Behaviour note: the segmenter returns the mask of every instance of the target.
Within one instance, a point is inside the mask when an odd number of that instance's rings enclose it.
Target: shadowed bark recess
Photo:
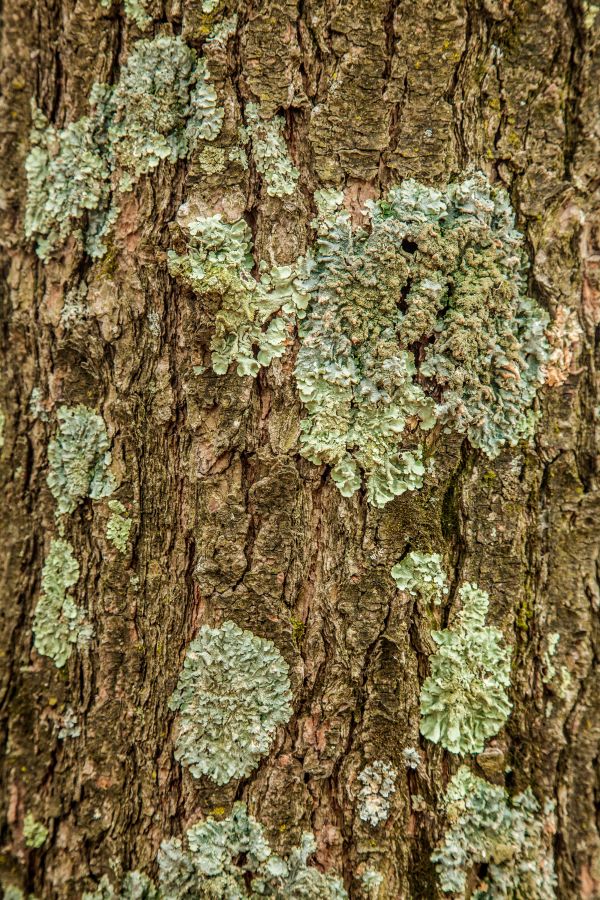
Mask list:
[[[2,560],[0,620],[1,884],[41,898],[79,898],[107,876],[117,895],[125,873],[136,870],[157,881],[158,847],[210,814],[220,820],[243,800],[274,851],[286,857],[308,831],[317,841],[308,866],[341,879],[350,898],[439,898],[445,896],[431,856],[449,829],[443,797],[460,764],[513,796],[531,788],[541,811],[553,802],[545,833],[554,860],[557,898],[600,898],[600,645],[597,333],[600,325],[600,95],[600,6],[588,0],[158,0],[104,4],[98,0],[0,0],[0,240]],[[211,347],[220,296],[199,296],[169,272],[167,251],[186,252],[182,213],[246,220],[251,230],[255,265],[291,265],[315,243],[316,189],[337,188],[355,226],[367,222],[363,206],[409,178],[440,188],[476,169],[508,192],[529,257],[529,294],[549,315],[550,356],[534,442],[506,448],[492,461],[452,429],[423,433],[430,466],[420,490],[408,491],[380,508],[368,504],[364,489],[342,498],[327,466],[312,464],[299,454],[300,421],[306,416],[293,378],[300,338],[291,327],[285,353],[251,377],[211,369]],[[74,231],[42,260],[24,233],[32,100],[57,130],[86,117],[94,83],[117,84],[137,43],[160,36],[178,36],[206,62],[224,119],[216,139],[196,142],[133,179],[132,191],[113,193],[119,210],[100,257],[91,257]],[[170,704],[189,645],[202,628],[227,621],[273,643],[289,667],[292,712],[253,771],[221,785],[192,773],[174,757],[180,723]],[[431,632],[455,624],[465,581],[489,593],[488,625],[499,629],[511,651],[510,717],[481,753],[460,757],[419,735],[419,696],[437,646]],[[56,519],[57,501],[46,481],[62,408],[83,405],[103,417],[115,490],[84,491],[70,514]],[[42,569],[60,529],[80,567],[76,587],[68,588],[90,631],[60,668],[34,648],[34,615],[44,591]],[[289,193],[273,191],[250,133],[249,102],[268,120],[282,117],[284,145],[299,176]],[[390,569],[411,551],[440,555],[449,585],[439,606],[396,586]],[[382,759],[397,774],[386,820],[376,825],[360,815],[364,768]],[[486,881],[487,861],[469,867],[465,897]],[[24,825],[28,814],[49,831],[40,847]],[[420,754],[412,769],[404,749]]]

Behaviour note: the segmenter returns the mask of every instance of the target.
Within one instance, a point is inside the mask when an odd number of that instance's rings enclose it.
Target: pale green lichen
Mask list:
[[[203,173],[207,175],[211,175],[220,173],[224,171],[226,167],[225,150],[220,147],[213,147],[209,146],[204,148],[198,157],[198,166]]]
[[[106,251],[105,236],[119,213],[112,200],[112,189],[129,190],[142,174],[152,171],[164,158],[174,162],[187,155],[199,140],[213,141],[221,129],[224,113],[220,107],[204,61],[178,37],[159,35],[152,40],[141,40],[135,44],[116,85],[95,85],[90,95],[90,114],[58,131],[34,106],[30,151],[25,164],[28,185],[25,234],[37,241],[37,254],[44,259],[71,234],[83,239],[85,248],[92,257],[102,256]]]
[[[81,900],[163,900],[152,881],[144,874],[137,871],[131,871],[126,873],[119,887],[116,891],[107,876],[103,876],[98,886],[94,892],[84,892]]]
[[[126,508],[119,500],[112,500],[108,502],[108,506],[111,511],[111,515],[108,520],[106,530],[106,537],[117,549],[120,553],[125,553],[127,548],[127,544],[132,526],[132,521],[126,514]]]
[[[77,583],[80,573],[79,564],[76,559],[71,544],[62,539],[56,539],[51,542],[50,549],[42,570],[41,593],[35,609],[33,622],[34,646],[40,654],[51,657],[58,668],[63,667],[70,656],[75,645],[84,643],[90,636],[90,628],[84,624],[85,616],[84,611],[78,607],[69,592]]]
[[[218,628],[202,627],[197,637],[188,648],[178,684],[169,702],[170,709],[179,713],[175,756],[197,777],[207,775],[218,784],[247,776],[269,750],[277,727],[288,722],[292,712],[290,683],[287,664],[273,643],[240,628],[228,620]]]
[[[420,730],[425,737],[454,753],[481,753],[486,740],[499,732],[510,713],[511,704],[506,692],[510,682],[510,648],[504,646],[503,634],[496,628],[484,625],[489,603],[489,594],[466,582],[458,592],[463,606],[451,628],[431,633],[438,649],[431,659],[431,673],[422,686],[420,698],[421,712]]]
[[[556,880],[553,862],[546,834],[551,816],[551,807],[541,816],[539,806],[530,789],[511,798],[504,788],[489,784],[462,766],[450,782],[445,799],[445,804],[449,826],[443,841],[431,858],[436,865],[441,889],[460,898],[470,897],[474,900],[498,900],[502,898],[520,898],[524,900],[548,900],[555,897]],[[485,866],[485,874],[479,874]]]
[[[410,747],[402,749],[402,753],[406,767],[409,769],[417,770],[421,762],[420,754],[416,748]]]
[[[307,298],[296,286],[294,269],[289,266],[260,267],[259,279],[254,278],[251,273],[253,265],[251,231],[243,219],[232,223],[223,222],[220,213],[189,222],[189,251],[184,255],[168,252],[169,271],[201,296],[208,297],[212,295],[222,298],[216,317],[215,329],[211,342],[213,370],[218,374],[224,374],[232,362],[237,362],[237,374],[256,376],[261,366],[268,366],[274,359],[283,355],[291,342],[295,313],[306,306]]]
[[[262,118],[259,106],[254,103],[248,103],[245,108],[247,130],[252,146],[252,154],[256,167],[266,186],[267,193],[272,196],[285,197],[296,192],[299,173],[291,161],[283,133],[285,121],[282,117]]]
[[[442,566],[442,560],[440,554],[435,553],[429,554],[412,551],[403,559],[392,568],[391,573],[399,590],[407,592],[414,596],[420,596],[429,601],[440,604],[444,595],[448,594],[448,586],[446,576]]]
[[[115,487],[114,479],[108,470],[111,461],[110,444],[103,418],[84,405],[73,407],[62,406],[57,411],[59,425],[56,435],[50,442],[48,448],[49,472],[47,478],[47,483],[57,503],[57,516],[72,513],[84,498],[100,499],[112,493]]]
[[[48,836],[48,829],[42,824],[36,821],[31,813],[27,813],[24,820],[23,831],[26,846],[35,849],[39,849],[45,842]]]
[[[177,838],[162,843],[159,857],[160,897],[164,900],[209,900],[268,897],[304,900],[346,900],[347,896],[340,880],[322,873],[307,862],[317,846],[312,835],[305,832],[299,846],[283,858],[272,851],[264,835],[262,826],[247,813],[245,803],[236,803],[230,816],[219,821],[210,817],[187,830],[185,842]]]
[[[362,885],[369,897],[376,898],[378,897],[380,888],[383,883],[384,879],[383,875],[379,872],[373,869],[366,869],[360,877]]]
[[[60,130],[55,128],[32,102],[32,127],[30,135],[31,149],[25,162],[27,182],[27,202],[24,226],[26,236],[37,240],[37,255],[43,260],[72,234],[88,243],[86,232],[94,236],[92,243],[97,244],[106,230],[109,217],[111,167],[106,155],[99,148],[99,136],[103,126],[102,119],[93,115],[84,117]]]
[[[61,741],[67,738],[75,738],[80,736],[81,732],[81,727],[79,726],[77,717],[72,707],[68,707],[61,718],[61,723],[58,732],[58,737]]]
[[[297,320],[300,342],[295,372],[298,391],[309,415],[301,423],[301,453],[313,463],[330,465],[332,478],[344,496],[355,494],[365,479],[368,501],[379,508],[405,491],[421,488],[426,469],[420,432],[429,430],[437,423],[466,433],[472,444],[493,458],[504,447],[532,437],[537,419],[532,405],[542,381],[549,347],[544,332],[548,317],[526,294],[526,271],[522,235],[517,231],[506,191],[492,186],[483,174],[477,173],[440,191],[409,180],[390,190],[386,198],[368,204],[371,229],[354,228],[340,192],[329,190],[315,192],[317,243],[292,266],[263,270],[259,280],[250,276],[250,233],[243,221],[226,226],[217,215],[199,221],[187,255],[170,254],[170,269],[200,295],[224,298],[213,343],[213,369],[221,375],[235,359],[239,374],[256,375],[261,366],[283,353]],[[255,159],[260,144],[257,129],[268,127],[250,103],[248,117]],[[230,253],[234,233],[244,251],[237,259]]]
[[[358,793],[359,805],[358,809],[360,818],[375,827],[387,820],[390,810],[390,798],[396,789],[395,784],[398,773],[391,763],[381,760],[377,760],[365,767],[358,776],[361,787]]]
[[[228,39],[236,33],[238,18],[237,13],[231,16],[226,18],[215,24],[207,39],[207,42],[225,47]]]
[[[328,191],[318,202],[317,243],[305,260],[303,286],[311,295],[307,316],[300,325],[301,346],[296,367],[297,386],[310,415],[303,423],[302,452],[310,461],[334,465],[332,474],[343,494],[351,495],[361,484],[361,470],[366,476],[369,501],[379,507],[403,491],[420,487],[424,470],[419,445],[401,449],[407,440],[414,446],[417,429],[430,429],[437,420],[467,433],[472,443],[494,457],[503,445],[531,437],[536,420],[531,407],[542,378],[548,344],[543,333],[548,318],[526,295],[523,237],[516,230],[507,195],[478,173],[441,191],[408,180],[390,191],[385,199],[370,204],[371,231],[352,227],[349,213],[340,208],[340,196]]]
[[[25,896],[22,890],[18,886],[14,885],[6,885],[2,884],[1,886],[3,891],[2,898],[3,896],[3,900],[24,900]]]
[[[147,11],[148,0],[124,0],[124,9],[126,17],[134,21],[140,29],[144,29],[152,22],[152,18]],[[107,9],[111,7],[113,0],[100,0],[101,6]]]

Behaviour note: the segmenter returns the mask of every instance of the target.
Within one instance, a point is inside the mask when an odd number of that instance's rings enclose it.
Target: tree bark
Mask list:
[[[199,0],[152,0],[146,8],[153,20],[142,30],[119,3],[106,8],[95,0],[6,0],[1,4],[2,404],[5,420],[1,464],[4,530],[2,589],[2,847],[0,881],[41,898],[73,898],[137,869],[155,880],[158,846],[209,815],[227,814],[242,799],[275,850],[285,856],[310,831],[318,844],[309,864],[341,878],[350,897],[430,898],[443,896],[431,855],[448,828],[443,798],[460,764],[514,796],[530,786],[539,804],[554,801],[555,833],[549,836],[559,898],[600,898],[600,739],[597,431],[600,413],[596,359],[599,319],[599,7],[585,0],[422,0],[231,0],[205,13]],[[578,323],[539,399],[542,412],[534,444],[505,449],[492,461],[456,432],[435,435],[435,467],[420,490],[406,492],[379,509],[369,504],[363,490],[343,499],[325,467],[299,456],[300,403],[293,374],[298,343],[252,378],[212,372],[209,352],[215,313],[168,272],[167,251],[182,244],[174,222],[181,204],[191,199],[203,211],[243,216],[252,228],[255,260],[291,265],[314,241],[314,190],[329,184],[341,188],[355,224],[363,221],[362,207],[408,177],[438,187],[460,178],[472,166],[508,190],[531,262],[529,293],[556,320],[574,312]],[[145,173],[121,199],[105,256],[93,260],[73,235],[41,261],[24,232],[32,99],[57,129],[86,116],[94,83],[115,83],[138,40],[175,34],[206,59],[225,119],[215,147],[233,144],[247,102],[259,102],[263,116],[284,116],[287,149],[300,174],[297,190],[285,197],[270,195],[254,161],[211,174],[198,149]],[[195,778],[174,756],[178,717],[169,706],[189,644],[204,626],[228,621],[273,642],[289,666],[294,712],[252,774],[218,786],[209,777]],[[489,619],[512,649],[510,717],[482,754],[460,757],[419,735],[419,696],[435,647],[430,632],[452,621],[462,583],[473,582],[490,594]],[[47,483],[49,442],[56,436],[58,409],[84,404],[105,421],[117,487],[111,497],[82,500],[61,523],[81,569],[74,596],[94,631],[60,669],[34,647],[33,623],[50,542],[59,535],[55,499]],[[396,587],[389,570],[410,550],[442,554],[451,590],[431,619],[422,602]],[[359,772],[381,758],[398,771],[388,820],[376,830],[358,814]],[[107,539],[108,499],[119,499],[133,523],[122,553]],[[41,847],[27,846],[23,824],[28,813],[49,831]],[[65,326],[64,303],[85,283],[84,308]],[[215,23],[237,12],[237,21],[224,41],[206,40]],[[364,886],[368,869],[384,876],[377,895]],[[401,752],[410,747],[419,751],[418,768],[407,768]],[[58,737],[71,710],[78,735]],[[550,662],[547,650],[554,634],[561,635]]]

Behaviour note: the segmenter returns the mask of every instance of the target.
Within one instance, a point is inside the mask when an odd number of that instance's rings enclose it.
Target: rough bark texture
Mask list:
[[[441,896],[430,854],[446,828],[441,799],[460,760],[419,736],[419,688],[428,672],[432,625],[422,605],[396,589],[389,570],[410,548],[441,553],[451,574],[451,592],[435,615],[444,627],[463,581],[475,581],[491,595],[490,618],[513,647],[511,717],[472,768],[490,781],[556,802],[555,864],[560,898],[600,898],[600,745],[598,532],[599,528],[597,330],[600,323],[598,169],[600,72],[596,5],[578,0],[298,0],[238,0],[206,15],[199,0],[151,0],[153,22],[144,35],[117,4],[106,10],[95,0],[4,0],[1,11],[2,398],[5,426],[2,452],[2,848],[0,879],[42,898],[78,898],[106,875],[138,868],[154,876],[158,844],[214,810],[243,798],[279,852],[296,845],[305,830],[317,837],[315,864],[342,877],[350,897],[368,897],[360,874],[374,868],[385,876],[379,897],[422,898]],[[252,378],[213,374],[208,364],[213,313],[168,274],[165,250],[178,244],[172,224],[180,204],[192,196],[208,211],[221,210],[224,196],[253,227],[256,257],[283,264],[295,260],[311,240],[314,190],[327,183],[341,186],[358,222],[362,204],[407,177],[443,185],[472,164],[508,188],[531,254],[531,292],[556,320],[559,310],[575,310],[584,333],[562,364],[568,379],[541,392],[543,413],[534,446],[506,450],[492,463],[457,434],[432,434],[436,465],[421,491],[408,492],[379,510],[369,507],[362,492],[344,500],[327,472],[298,456],[300,405],[293,378],[294,350]],[[93,82],[114,81],[136,40],[156,33],[177,34],[206,56],[226,119],[217,144],[234,139],[244,101],[260,100],[266,114],[285,114],[287,144],[300,173],[299,190],[286,198],[268,196],[253,166],[204,175],[197,155],[158,167],[124,195],[107,256],[93,262],[72,239],[42,263],[23,234],[31,97],[58,128],[85,114]],[[290,665],[294,714],[252,776],[220,786],[191,776],[173,757],[174,714],[167,709],[188,645],[200,627],[228,619],[274,642]],[[106,540],[107,500],[85,500],[65,523],[81,569],[76,598],[95,628],[92,640],[60,669],[33,648],[32,622],[50,537],[57,534],[54,501],[47,484],[47,444],[56,431],[56,408],[84,403],[101,414],[108,427],[119,498],[134,522],[125,555]],[[357,814],[358,772],[377,758],[390,760],[400,772],[386,825],[375,830]],[[86,280],[88,312],[67,329],[60,323],[64,297]],[[238,13],[237,27],[225,45],[204,45],[213,21],[225,11]],[[548,636],[561,635],[552,664],[567,667],[573,681],[561,694],[548,676]],[[50,830],[42,848],[25,846],[22,823],[29,812]],[[59,724],[69,706],[79,719],[80,736],[59,740]],[[402,749],[420,747],[422,765],[406,769]],[[36,417],[29,406],[32,389],[39,388],[46,415]]]

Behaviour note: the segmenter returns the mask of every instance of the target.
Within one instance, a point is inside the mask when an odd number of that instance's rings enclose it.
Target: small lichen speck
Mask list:
[[[391,763],[380,760],[376,760],[375,762],[365,767],[358,776],[361,787],[358,794],[360,818],[368,822],[374,827],[386,821],[389,815],[390,807],[390,797],[396,791],[395,783],[397,776],[397,772]]]
[[[23,833],[25,841],[25,845],[30,848],[37,849],[41,847],[46,841],[48,834],[48,829],[42,824],[36,821],[31,813],[27,813],[24,820]]]
[[[287,664],[273,643],[240,628],[228,620],[218,628],[202,627],[198,635],[188,648],[178,684],[169,702],[170,709],[179,713],[175,756],[197,777],[207,775],[218,784],[248,775],[270,748],[277,726],[287,723],[292,713],[290,684]]]

